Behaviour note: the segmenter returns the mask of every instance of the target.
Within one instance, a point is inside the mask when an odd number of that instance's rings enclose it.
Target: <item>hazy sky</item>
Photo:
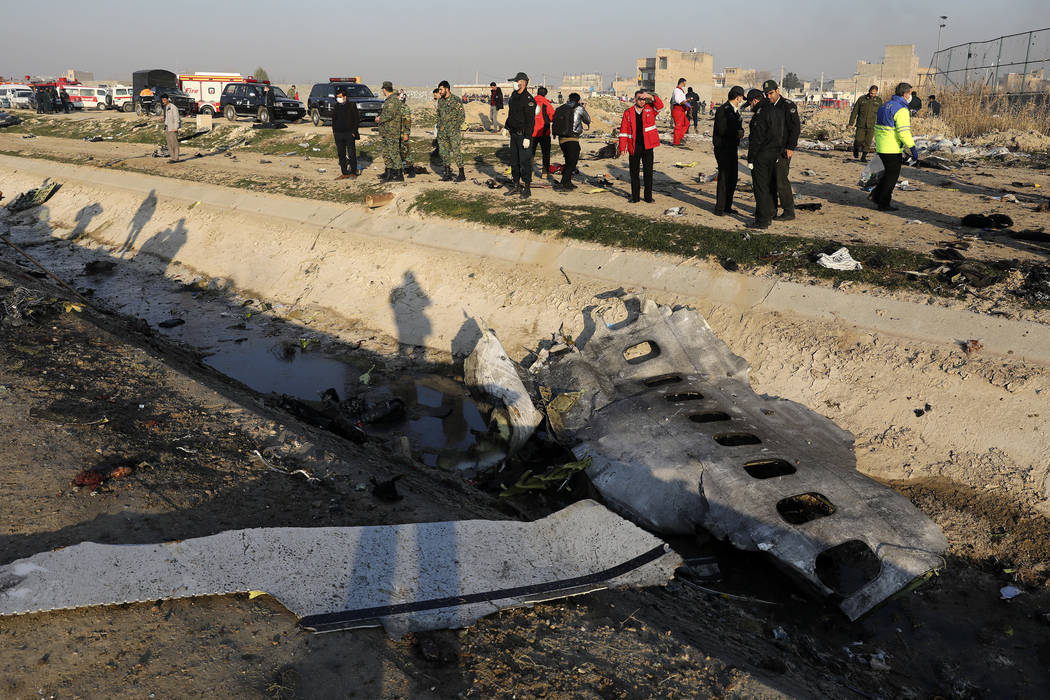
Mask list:
[[[928,65],[937,41],[938,15],[949,15],[941,47],[1050,26],[1049,0],[936,0],[873,0],[864,3],[853,0],[755,0],[730,4],[741,12],[733,17],[715,10],[731,3],[698,1],[548,0],[437,3],[405,0],[359,3],[329,0],[273,2],[269,0],[77,1],[10,0],[0,14],[0,76],[57,75],[70,68],[92,71],[97,78],[130,80],[132,70],[163,67],[177,72],[230,71],[247,74],[261,64],[275,82],[298,81],[301,85],[344,74],[360,75],[371,84],[388,78],[401,85],[431,85],[442,79],[458,82],[500,80],[524,69],[538,85],[544,73],[555,86],[562,72],[603,72],[608,80],[617,72],[633,77],[635,59],[659,48],[696,49],[714,54],[716,71],[733,64],[778,73],[782,64],[806,80],[824,71],[827,78],[852,76],[856,60],[881,61],[884,44],[916,44],[922,66]]]

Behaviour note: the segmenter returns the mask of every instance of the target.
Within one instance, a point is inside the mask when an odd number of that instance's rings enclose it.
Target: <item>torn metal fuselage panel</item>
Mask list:
[[[588,476],[610,507],[645,527],[661,533],[691,534],[701,527],[741,549],[764,551],[825,594],[841,597],[840,608],[853,620],[929,571],[941,567],[947,543],[941,530],[899,493],[857,472],[852,435],[826,418],[795,402],[755,394],[749,384],[747,362],[732,353],[694,309],[662,307],[650,301],[628,298],[638,310],[634,318],[611,328],[601,318],[593,319],[593,334],[579,351],[552,358],[537,372],[540,389],[557,436],[580,459],[591,456]],[[556,402],[564,394],[572,394],[572,401]]]
[[[499,610],[611,587],[665,585],[682,559],[657,538],[593,501],[582,501],[535,522],[477,520],[380,526],[308,528],[255,528],[160,544],[112,545],[84,543],[0,565],[0,616],[91,606],[257,591],[269,593],[297,616],[304,627],[320,632],[382,625],[394,639],[413,631],[463,627]]]

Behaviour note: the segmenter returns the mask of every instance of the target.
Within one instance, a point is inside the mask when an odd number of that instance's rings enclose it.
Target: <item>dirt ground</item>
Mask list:
[[[950,544],[943,572],[853,624],[829,601],[811,599],[762,558],[703,543],[720,560],[721,581],[699,581],[684,573],[662,589],[606,592],[492,615],[470,628],[390,640],[378,629],[315,636],[299,631],[292,616],[271,598],[221,597],[40,614],[6,619],[0,627],[0,682],[5,696],[452,697],[1038,697],[1050,694],[1050,537],[1050,466],[1046,459],[1048,369],[849,329],[710,305],[700,310],[733,350],[750,360],[756,390],[804,402],[857,435],[858,469],[897,488],[945,530]],[[85,540],[127,543],[187,538],[242,527],[285,525],[357,525],[480,517],[504,518],[540,515],[549,503],[506,503],[445,473],[396,457],[380,443],[358,446],[303,424],[268,400],[203,365],[200,354],[121,316],[91,309],[66,312],[59,305],[29,326],[0,329],[0,424],[4,428],[0,563]],[[806,234],[854,230],[865,240],[926,250],[944,237],[957,238],[956,211],[1007,211],[1025,226],[1041,225],[1031,207],[988,202],[977,183],[956,192],[935,186],[899,195],[935,223],[903,224],[903,218],[866,211],[854,183],[861,167],[834,154],[801,154],[793,170],[817,170],[808,197],[835,204],[783,227]],[[684,202],[693,221],[721,226],[739,225],[709,214],[715,186],[687,182],[714,160],[698,139],[686,149],[660,148],[657,170],[679,178],[661,182],[653,215]],[[81,162],[144,154],[155,146],[0,134],[0,150]],[[266,157],[242,150],[236,162],[220,156],[171,165],[144,157],[128,167],[171,175],[185,165],[190,178],[218,182],[250,174],[285,178]],[[395,357],[396,342],[334,320],[312,326],[341,342],[358,341],[362,361],[379,360],[391,372],[423,371],[411,359]],[[97,494],[70,485],[77,471],[101,465],[132,466],[129,478],[111,480]],[[989,163],[978,168],[991,187],[1014,179],[1050,184],[1045,171]],[[0,254],[0,296],[17,285],[41,288],[6,247]],[[387,505],[355,485],[403,473],[405,501]],[[561,195],[537,188],[536,198],[636,209],[611,193]],[[523,271],[501,280],[526,302],[551,292]],[[990,257],[1042,256],[996,240],[974,244]],[[321,487],[267,469],[254,450],[274,465],[324,475]],[[586,161],[581,167],[589,176],[626,170],[620,161]],[[565,303],[578,310],[600,289],[583,283]],[[343,187],[312,171],[300,157],[302,175],[328,188]],[[999,588],[1012,583],[1025,591],[1011,601],[1000,600]],[[425,175],[405,185],[406,191],[439,185]],[[674,168],[670,163],[696,160],[694,168]]]

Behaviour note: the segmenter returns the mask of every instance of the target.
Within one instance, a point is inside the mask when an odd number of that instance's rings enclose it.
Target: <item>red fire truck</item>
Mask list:
[[[246,79],[238,73],[226,73],[201,72],[193,74],[178,75],[179,86],[196,102],[198,113],[217,115],[220,111],[219,101],[224,87],[231,82],[242,82]]]

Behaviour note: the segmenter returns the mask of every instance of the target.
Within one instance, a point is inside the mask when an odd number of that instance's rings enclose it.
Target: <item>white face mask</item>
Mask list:
[[[338,97],[337,100],[337,102],[341,104],[344,103],[345,103],[346,99],[343,97]]]

